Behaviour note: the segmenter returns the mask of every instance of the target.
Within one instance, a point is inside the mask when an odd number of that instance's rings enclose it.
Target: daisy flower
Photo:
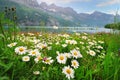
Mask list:
[[[41,55],[40,54],[39,52],[38,49],[34,49],[36,50],[30,50],[28,55],[35,56]]]
[[[46,48],[49,50],[52,50],[52,47],[50,46]]]
[[[84,43],[85,42],[81,42],[79,43],[83,45]]]
[[[77,60],[73,60],[71,61],[72,65],[71,66],[76,69],[77,68],[79,67],[79,62]]]
[[[98,41],[98,43],[103,44],[105,42],[103,41]]]
[[[87,38],[87,36],[82,36],[82,39],[86,40]]]
[[[29,36],[34,36],[34,34],[32,33],[28,33]]]
[[[43,59],[41,56],[37,56],[34,60],[37,64],[38,62],[39,61]]]
[[[75,35],[80,36],[80,33],[75,33]]]
[[[65,34],[61,36],[63,36],[63,37],[67,38],[71,35]]]
[[[33,44],[36,44],[40,42],[40,40],[39,39],[35,39],[31,41],[35,43]]]
[[[43,49],[47,48],[47,44],[45,43],[46,44],[40,43],[39,42],[36,46],[36,48]]]
[[[39,38],[40,37],[43,35],[39,34]]]
[[[47,48],[47,44],[46,43],[41,45],[41,49]]]
[[[23,56],[22,59],[22,61],[26,62],[30,61],[30,57],[28,56]]]
[[[83,57],[79,51],[75,49],[74,49],[69,52],[71,52],[73,57],[77,59],[78,58],[79,58]]]
[[[89,53],[91,56],[95,56],[97,54],[92,50],[90,50]]]
[[[103,49],[103,47],[101,46],[97,46],[98,49]]]
[[[57,51],[56,50],[56,54],[59,54],[61,52]]]
[[[67,59],[65,54],[58,54],[57,58],[56,56],[58,62],[62,64],[65,64]]]
[[[89,35],[87,33],[83,33],[85,35]]]
[[[94,44],[94,42],[88,42],[89,45],[93,46]]]
[[[66,40],[65,43],[68,44],[77,44],[77,41],[73,40]]]
[[[77,44],[77,41],[73,40],[71,40],[71,44]]]
[[[57,42],[54,44],[58,45],[61,43]]]
[[[68,66],[66,66],[62,69],[62,73],[64,73],[69,80],[71,79],[69,78],[74,78],[74,70]]]
[[[25,54],[27,52],[27,48],[22,46],[17,47],[15,48],[15,52],[20,55]]]
[[[69,53],[64,53],[67,58],[71,58],[73,56]]]
[[[70,44],[71,42],[71,40],[66,40],[65,43]]]
[[[62,44],[62,47],[65,47],[63,48],[67,47],[67,44]]]
[[[11,47],[16,46],[17,42],[16,42],[6,45],[11,48]]]
[[[49,65],[54,62],[53,61],[51,58],[51,57],[43,59],[43,63],[49,64]]]
[[[34,76],[35,75],[39,75],[40,73],[40,71],[33,71]]]

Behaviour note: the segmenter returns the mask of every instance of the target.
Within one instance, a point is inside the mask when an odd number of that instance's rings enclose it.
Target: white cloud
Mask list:
[[[102,3],[95,5],[98,7],[102,7],[115,4],[120,4],[120,0],[109,0],[105,2],[102,2]]]
[[[106,11],[106,13],[110,14],[114,14],[115,16],[116,12],[115,10],[109,10],[111,11]]]
[[[103,10],[104,13],[116,15],[116,11],[117,13],[118,14],[120,15],[120,11],[116,10],[107,10],[104,12]],[[117,12],[117,11],[118,11],[119,12]]]
[[[85,12],[83,13],[91,14],[96,10],[90,10],[92,11]]]
[[[37,0],[39,3],[44,2],[46,2],[48,4],[53,4],[51,3],[60,4],[65,4],[75,2],[87,2],[91,0]]]

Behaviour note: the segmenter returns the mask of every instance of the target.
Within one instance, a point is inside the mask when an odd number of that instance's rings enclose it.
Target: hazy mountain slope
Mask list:
[[[80,22],[84,23],[82,24],[90,25],[90,26],[94,24],[94,26],[104,26],[106,24],[114,22],[114,15],[104,13],[96,11],[91,14],[89,14],[81,13],[79,14]]]
[[[37,8],[29,5],[27,3],[26,5],[21,2],[22,3],[18,3],[17,1],[17,4],[15,0],[15,2],[10,0],[0,0],[0,11],[4,11],[4,10],[6,6],[9,7],[16,7],[16,10],[18,18],[18,23],[21,25],[45,25],[50,26],[57,25],[64,26],[68,26],[72,25],[72,22],[65,20],[60,17],[56,17],[49,14],[45,12],[40,9],[37,9],[38,7]],[[67,25],[65,24],[68,23]]]
[[[93,26],[104,27],[104,25],[111,23],[115,22],[114,21],[114,15],[110,14],[108,14],[96,11],[91,14],[81,13],[77,13],[76,11],[69,7],[61,7],[54,4],[51,4],[49,5],[44,2],[41,2],[41,4],[38,4],[37,0],[0,0],[0,8],[1,6],[0,10],[4,10],[4,6],[11,6],[9,7],[15,6],[17,9],[18,20],[19,24],[24,25],[42,25],[51,26],[55,25],[62,26],[85,26],[83,25],[89,26]],[[119,19],[120,17],[120,16],[118,17]]]
[[[49,13],[50,14],[62,17],[63,18],[66,20],[69,20],[73,22],[79,26],[79,25],[83,26],[84,24],[88,26],[101,26],[99,27],[103,26],[102,27],[106,24],[114,22],[114,15],[110,14],[103,13],[98,11],[96,11],[91,14],[81,13],[77,13],[76,11],[69,7],[61,7],[54,4],[48,5],[44,2],[41,2],[40,7],[41,9]]]

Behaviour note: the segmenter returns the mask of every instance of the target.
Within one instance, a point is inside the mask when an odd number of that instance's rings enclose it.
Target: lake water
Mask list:
[[[71,32],[69,33],[76,32],[80,32],[83,33],[81,32],[94,33],[103,32],[108,33],[114,31],[112,29],[108,29],[100,27],[61,27],[53,26],[49,27],[41,26],[22,26],[20,27],[21,31],[26,32],[38,32],[42,31],[53,32]]]

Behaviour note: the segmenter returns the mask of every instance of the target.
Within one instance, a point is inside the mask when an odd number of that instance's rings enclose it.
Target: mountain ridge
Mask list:
[[[21,4],[33,9],[37,11],[37,10],[45,13],[49,15],[48,16],[49,20],[48,21],[49,25],[66,26],[84,26],[82,25],[91,26],[103,26],[107,24],[115,22],[114,21],[114,15],[105,13],[98,11],[94,11],[94,12],[90,14],[84,13],[78,13],[73,9],[70,7],[65,7],[57,6],[56,4],[52,4],[48,5],[47,3],[43,2],[40,3],[40,4],[36,1],[38,0],[16,0],[18,1],[14,0],[8,0],[10,1],[18,3],[16,4]],[[67,24],[68,25],[61,25],[63,24],[62,23]],[[50,17],[52,17],[51,19],[50,21]],[[50,23],[51,21],[52,23],[52,24]],[[59,22],[63,22],[61,23]],[[47,25],[46,23],[45,25]]]
[[[73,24],[75,24],[69,21],[67,21],[59,17],[54,16],[49,14],[46,12],[45,12],[42,10],[33,6],[29,5],[29,4],[28,2],[26,6],[25,3],[20,2],[20,4],[17,0],[17,2],[13,0],[6,0],[2,1],[0,0],[0,11],[4,11],[5,6],[6,7],[10,8],[11,7],[16,7],[16,12],[18,19],[18,21],[17,19],[19,25],[26,26],[51,26],[56,25],[65,26],[69,26]],[[18,0],[20,1],[22,1],[20,0]],[[22,0],[23,1],[25,0]]]

